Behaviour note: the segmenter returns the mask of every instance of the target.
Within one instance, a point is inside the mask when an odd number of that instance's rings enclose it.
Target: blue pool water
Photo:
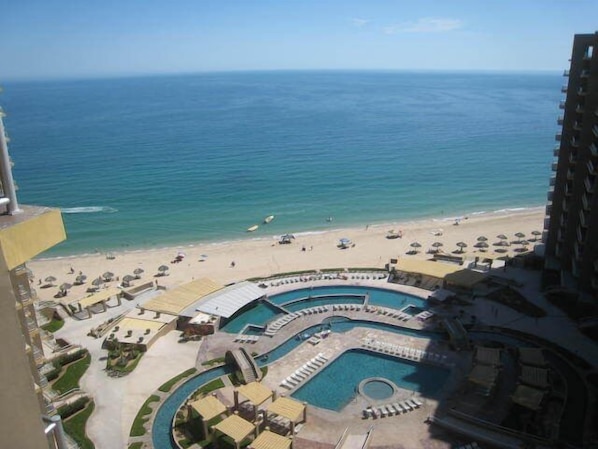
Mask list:
[[[302,288],[269,297],[270,301],[284,307],[291,312],[310,307],[341,303],[354,304],[363,304],[363,295],[370,294],[369,304],[373,305],[400,309],[407,305],[411,304],[424,310],[427,306],[426,301],[417,297],[394,291],[376,288],[368,288],[353,286],[331,286],[327,287]],[[222,328],[225,332],[238,333],[248,324],[263,326],[269,321],[282,313],[266,303],[259,303],[253,308],[234,318]],[[325,295],[331,295],[328,299]]]
[[[419,392],[428,397],[435,397],[448,378],[450,372],[446,369],[439,367],[416,363],[362,350],[348,350],[304,385],[291,395],[295,398],[318,407],[336,411],[340,411],[355,398],[358,385],[363,380],[370,377],[383,377],[391,381],[401,388]]]
[[[256,304],[253,308],[243,313],[229,321],[221,330],[230,333],[238,333],[248,324],[263,325],[280,313],[280,311],[275,309],[270,305],[263,302],[261,302]]]

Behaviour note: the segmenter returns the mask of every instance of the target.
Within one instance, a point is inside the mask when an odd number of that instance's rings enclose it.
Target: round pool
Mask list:
[[[386,379],[377,377],[375,378],[369,378],[362,381],[359,386],[358,390],[360,394],[366,396],[371,399],[376,400],[382,400],[387,399],[393,396],[395,392],[395,385],[390,381]]]

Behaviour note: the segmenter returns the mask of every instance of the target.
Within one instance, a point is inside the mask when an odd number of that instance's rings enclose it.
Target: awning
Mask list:
[[[267,408],[267,412],[281,416],[293,422],[298,422],[303,416],[305,405],[298,401],[285,397],[280,397],[275,401]]]
[[[201,416],[204,421],[207,421],[216,417],[226,412],[227,408],[220,400],[215,397],[210,395],[203,398],[195,401],[190,404],[193,409]]]
[[[99,292],[88,296],[77,301],[82,308],[86,308],[107,300],[108,300],[114,296],[118,296],[121,292],[121,290],[114,288],[108,288],[110,289],[103,290]]]
[[[500,356],[501,354],[501,350],[497,348],[490,348],[477,346],[475,349],[475,356],[474,358],[477,363],[481,363],[487,365],[491,365],[498,366],[502,364]]]
[[[522,365],[520,379],[522,383],[536,387],[542,388],[546,388],[550,387],[549,374],[549,370],[544,368],[534,367],[530,366]]]
[[[544,357],[542,349],[538,348],[519,348],[519,359],[520,363],[528,365],[543,366],[548,365]]]
[[[429,295],[428,299],[433,299],[440,302],[444,302],[444,301],[452,296],[455,296],[455,293],[451,291],[446,289],[441,288],[437,290],[436,290],[430,295]]]
[[[238,392],[255,405],[260,405],[273,396],[273,392],[262,384],[258,382],[252,382],[246,385],[243,385],[238,388]]]
[[[291,440],[268,430],[264,430],[248,447],[248,449],[290,449],[291,445]]]
[[[257,285],[247,281],[245,281],[224,288],[206,296],[196,305],[195,310],[209,314],[228,318],[234,314],[240,309],[252,302],[264,296],[264,292]]]
[[[468,380],[472,382],[487,388],[492,388],[495,384],[498,375],[498,371],[495,367],[484,365],[475,365],[468,376]]]
[[[213,427],[213,428],[230,437],[236,442],[240,442],[251,434],[252,434],[256,427],[251,423],[242,418],[237,415],[231,415]]]
[[[536,411],[540,409],[542,401],[545,395],[545,392],[528,386],[522,385],[518,385],[512,397],[512,401],[528,409]]]
[[[140,306],[144,309],[178,315],[186,308],[202,298],[222,288],[222,285],[206,278],[202,278],[185,284],[164,293],[156,297],[149,300]]]

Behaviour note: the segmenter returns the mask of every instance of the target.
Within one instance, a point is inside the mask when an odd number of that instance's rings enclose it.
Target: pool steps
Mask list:
[[[424,362],[444,366],[452,366],[452,363],[448,362],[448,357],[445,355],[415,348],[397,345],[393,344],[369,339],[365,339],[362,343],[363,348],[376,352],[395,356],[401,358],[419,362]]]
[[[241,333],[236,336],[234,340],[235,342],[246,343],[255,343],[259,340],[260,336],[256,335],[249,335]]]
[[[321,313],[329,312],[329,306],[315,306],[285,315],[273,321],[267,325],[264,335],[269,336],[274,336],[280,329],[296,319],[300,317],[305,316]]]
[[[388,417],[407,413],[416,410],[424,404],[420,399],[414,397],[409,399],[398,402],[390,403],[379,406],[370,406],[364,409],[363,410],[363,418],[366,419],[371,418],[375,419]]]
[[[304,364],[281,382],[280,385],[290,390],[295,388],[301,383],[306,380],[327,363],[328,359],[323,353],[318,353],[318,355],[314,357]]]

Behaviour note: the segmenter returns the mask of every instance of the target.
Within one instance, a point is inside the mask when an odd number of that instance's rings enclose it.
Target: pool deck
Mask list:
[[[429,415],[433,414],[439,404],[436,400],[419,396],[424,405],[410,413],[375,419],[362,419],[365,407],[387,404],[389,400],[374,401],[358,395],[353,401],[339,412],[309,406],[307,423],[298,434],[295,445],[297,449],[332,447],[347,427],[354,433],[365,433],[373,424],[375,428],[370,447],[422,447],[447,448],[451,446],[439,441],[430,442],[427,427],[422,425]],[[305,340],[297,348],[268,366],[268,374],[262,382],[279,395],[288,395],[293,391],[279,385],[282,381],[308,361],[320,354],[324,355],[330,363],[347,350],[363,348],[364,342],[370,340],[448,355],[446,364],[453,365],[451,378],[447,383],[447,388],[457,383],[455,379],[462,378],[469,363],[469,355],[458,356],[443,343],[425,338],[418,338],[384,330],[367,328],[356,328],[342,333],[333,332],[314,345]],[[262,336],[257,342],[241,344],[250,352],[261,354],[270,351],[310,326],[316,325],[332,316],[390,324],[411,329],[422,329],[427,325],[413,318],[406,321],[400,321],[393,317],[363,310],[333,311],[330,305],[327,312],[299,317],[283,327],[272,337]],[[221,356],[227,350],[239,344],[233,341],[236,335],[219,332],[204,341],[200,350],[200,360],[209,360]],[[390,284],[383,280],[371,280],[349,281],[346,285],[386,289],[413,295],[426,299],[430,292],[412,287]],[[272,295],[299,288],[329,286],[329,279],[267,288],[266,293]],[[413,391],[400,389],[391,402],[414,397]],[[224,391],[222,397],[232,405],[232,391]],[[427,440],[426,444],[422,446],[422,440]],[[400,429],[400,437],[396,434]]]

